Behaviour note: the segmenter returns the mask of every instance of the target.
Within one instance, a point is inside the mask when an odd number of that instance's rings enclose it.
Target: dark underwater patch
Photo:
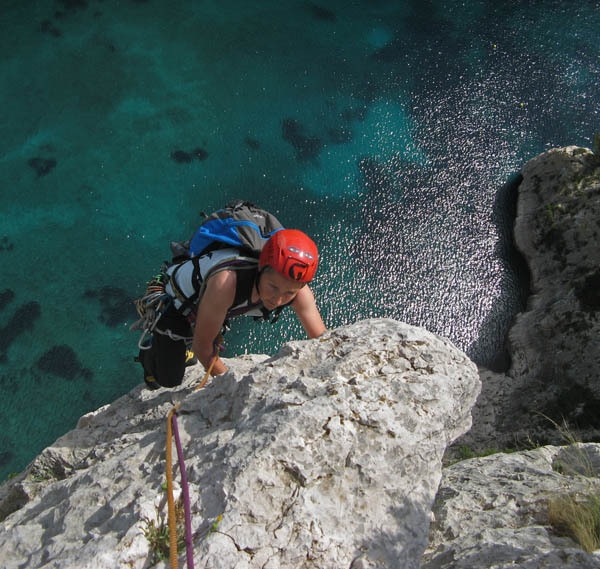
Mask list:
[[[345,126],[339,126],[327,129],[328,140],[335,144],[344,144],[352,141],[353,135],[351,129]]]
[[[289,118],[282,120],[282,135],[284,140],[292,145],[295,150],[298,160],[304,161],[317,159],[323,147],[323,142],[319,137],[313,136],[309,136],[304,133],[304,128],[299,121]]]
[[[6,289],[1,292],[0,293],[0,310],[2,310],[14,299],[15,293],[10,289]]]
[[[373,60],[379,63],[392,63],[403,60],[402,58],[406,53],[406,47],[404,44],[404,40],[394,40],[375,51],[371,56]]]
[[[0,376],[0,389],[7,392],[9,391],[14,393],[14,392],[18,391],[21,386],[19,379],[15,375],[14,373],[11,373]]]
[[[260,142],[256,139],[249,137],[245,137],[244,140],[245,144],[252,150],[256,150],[260,149]]]
[[[61,5],[63,10],[68,13],[77,11],[81,9],[86,9],[88,5],[86,0],[58,0],[58,4]]]
[[[0,251],[9,251],[13,250],[14,246],[14,244],[7,236],[3,236],[0,240]]]
[[[197,148],[192,151],[193,156],[200,161],[204,161],[208,157],[208,153],[205,149],[201,148]]]
[[[56,167],[57,163],[56,159],[50,158],[35,157],[28,160],[28,164],[36,173],[38,178],[48,175],[52,170]]]
[[[13,451],[9,450],[0,450],[0,464],[4,465],[12,461],[15,457],[15,455]]]
[[[185,163],[190,163],[194,157],[189,153],[179,149],[172,152],[170,156],[173,161],[180,164]]]
[[[363,122],[365,119],[369,108],[365,105],[357,107],[349,107],[343,110],[340,115],[343,120],[347,122],[356,121]]]
[[[176,150],[171,153],[170,156],[172,160],[179,164],[191,163],[195,159],[202,161],[206,160],[208,158],[209,154],[205,149],[200,147],[195,149],[190,152],[179,149]]]
[[[36,365],[39,370],[45,373],[54,375],[70,381],[80,377],[87,379],[91,379],[92,373],[89,369],[83,367],[79,361],[75,352],[69,345],[56,345],[42,355],[38,360]]]
[[[305,5],[311,15],[316,19],[322,21],[333,22],[337,21],[337,17],[335,13],[331,10],[323,7],[315,3],[311,2],[305,2]]]
[[[40,32],[50,35],[54,37],[62,37],[62,31],[55,26],[50,19],[44,19],[40,24]]]
[[[99,320],[109,327],[116,327],[134,319],[136,314],[134,303],[134,299],[128,295],[124,289],[112,286],[104,286],[97,290],[93,289],[88,290],[84,293],[84,297],[96,300],[100,303],[101,309]]]
[[[4,361],[6,357],[6,353],[10,346],[16,339],[20,335],[24,332],[33,328],[36,322],[41,315],[41,308],[38,302],[32,301],[19,307],[15,312],[8,322],[6,326],[0,328],[0,361]]]

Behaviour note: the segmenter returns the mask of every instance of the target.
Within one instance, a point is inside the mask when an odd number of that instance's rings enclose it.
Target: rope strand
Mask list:
[[[191,524],[191,508],[189,492],[189,488],[183,454],[176,417],[178,413],[172,413],[172,425],[176,446],[180,470],[183,501],[185,521],[185,533],[186,555],[186,560],[188,569],[194,569]]]
[[[180,470],[185,522],[186,561],[188,569],[194,569],[191,524],[191,506],[189,494],[189,487],[177,422],[177,411],[180,405],[176,404],[170,411],[167,418],[166,465],[168,517],[169,540],[170,546],[169,550],[170,564],[171,569],[178,569],[177,530],[177,525],[173,485],[172,440],[174,435]],[[205,385],[218,358],[222,337],[220,334],[215,341],[215,352],[202,380],[194,391],[201,389]]]
[[[172,569],[178,569],[177,533],[174,496],[173,489],[172,454],[172,420],[178,407],[178,404],[169,412],[167,420],[166,468],[167,490],[168,512],[169,546],[170,565]]]

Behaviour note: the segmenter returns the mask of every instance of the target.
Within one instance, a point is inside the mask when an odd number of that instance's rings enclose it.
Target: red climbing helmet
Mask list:
[[[316,272],[318,264],[318,249],[314,242],[304,232],[294,229],[282,229],[273,234],[263,248],[259,258],[259,270],[264,269],[267,265],[283,276],[292,280],[307,283],[312,280]]]

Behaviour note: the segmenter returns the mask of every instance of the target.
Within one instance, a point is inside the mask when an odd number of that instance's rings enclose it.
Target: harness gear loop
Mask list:
[[[142,329],[142,333],[138,343],[140,350],[148,349],[151,345],[146,342],[146,337],[154,331],[158,322],[172,301],[171,297],[166,292],[165,287],[169,280],[169,276],[166,273],[166,267],[163,267],[160,273],[148,281],[146,290],[143,296],[135,301],[135,305],[139,318],[130,328],[130,330]]]

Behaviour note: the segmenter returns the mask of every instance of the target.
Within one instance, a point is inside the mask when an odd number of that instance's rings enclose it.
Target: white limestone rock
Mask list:
[[[421,329],[390,320],[371,320],[334,330],[318,340],[289,343],[276,357],[229,360],[230,371],[196,392],[192,388],[202,374],[196,369],[181,389],[149,392],[139,388],[110,405],[82,418],[77,427],[41,454],[24,475],[0,488],[0,510],[7,516],[0,526],[0,547],[3,569],[148,567],[153,563],[148,541],[143,534],[143,519],[157,519],[157,512],[165,512],[163,482],[165,478],[165,417],[174,403],[181,403],[178,422],[191,492],[194,560],[197,568],[227,569],[346,568],[416,568],[427,541],[430,510],[438,487],[445,447],[470,427],[470,410],[481,388],[476,368],[465,355],[448,342]]]
[[[543,447],[535,450],[509,454],[500,454],[462,461],[445,469],[434,508],[430,545],[423,558],[422,569],[596,569],[600,568],[600,553],[587,553],[570,538],[558,536],[549,523],[548,506],[550,499],[563,495],[578,495],[582,497],[600,493],[600,444],[586,444],[567,447]]]

